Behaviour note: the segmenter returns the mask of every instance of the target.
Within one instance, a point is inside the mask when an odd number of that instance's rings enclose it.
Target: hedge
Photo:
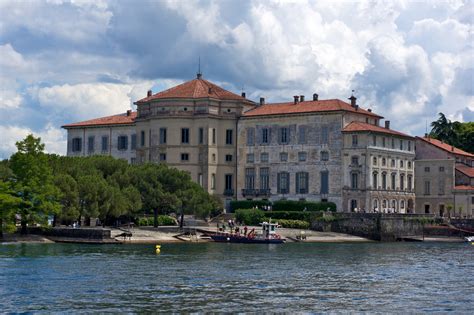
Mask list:
[[[265,221],[265,212],[261,210],[257,209],[238,209],[235,213],[235,215],[236,221],[246,225],[258,225],[262,222]]]
[[[265,217],[277,220],[283,219],[286,220],[298,220],[307,221],[309,222],[312,212],[306,211],[266,211],[265,213]]]
[[[327,210],[335,212],[336,210],[336,205],[331,202],[316,202],[302,201],[284,200],[274,201],[272,209],[274,211],[302,211],[306,209],[306,211],[327,211]]]
[[[256,207],[260,209],[261,209],[265,206],[271,205],[271,202],[267,200],[244,200],[236,201],[238,200],[234,200],[230,202],[230,208],[232,212],[234,212],[239,209],[251,209]]]
[[[309,229],[310,225],[310,223],[306,221],[298,220],[278,220],[279,225],[280,225],[284,228],[290,228],[305,229]]]
[[[178,225],[176,221],[173,217],[165,215],[159,215],[158,218],[158,225],[161,226],[168,226],[173,225],[171,226]],[[137,222],[139,226],[153,226],[154,224],[154,217],[143,217],[138,219],[138,222]]]

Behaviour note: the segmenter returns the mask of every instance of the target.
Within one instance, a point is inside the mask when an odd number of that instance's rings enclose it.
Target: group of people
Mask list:
[[[248,237],[250,238],[254,236],[255,236],[255,229],[253,228],[249,231],[247,225],[242,228],[239,226],[235,224],[234,220],[228,220],[227,226],[226,224],[222,224],[222,226],[217,225],[219,232],[226,233],[227,229],[227,227],[229,228],[229,232],[231,235]]]

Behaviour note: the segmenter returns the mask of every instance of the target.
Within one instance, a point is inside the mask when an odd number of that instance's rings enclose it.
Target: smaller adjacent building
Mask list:
[[[450,216],[465,217],[472,217],[474,213],[474,154],[469,153],[438,140],[427,137],[416,137],[415,187],[417,198],[416,213],[433,214],[444,217]]]
[[[135,124],[136,113],[129,110],[126,113],[63,125],[62,128],[67,129],[67,156],[77,156],[106,155],[127,160],[129,163],[134,164],[136,160],[136,152],[135,152],[137,141],[136,137]]]

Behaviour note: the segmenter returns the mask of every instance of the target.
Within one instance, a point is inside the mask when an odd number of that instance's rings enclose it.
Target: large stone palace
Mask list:
[[[266,103],[263,97],[257,102],[247,99],[245,93],[239,95],[226,90],[207,80],[198,73],[197,78],[155,94],[149,90],[146,97],[136,102],[137,111],[64,125],[68,132],[67,156],[107,155],[125,159],[131,164],[148,162],[164,163],[185,171],[208,192],[220,196],[228,209],[229,201],[236,199],[248,199],[330,201],[336,204],[339,211],[391,212],[402,213],[426,212],[439,214],[439,205],[430,204],[430,208],[415,206],[416,177],[415,144],[422,140],[391,129],[388,119],[380,126],[383,117],[358,105],[356,97],[351,96],[348,102],[337,99],[320,100],[316,93],[307,101],[304,95],[294,96],[289,103]],[[469,168],[467,185],[463,185],[462,193],[474,194],[473,165],[472,156],[462,164]],[[474,199],[464,206],[463,215],[472,215]],[[451,190],[454,201],[454,191],[461,189],[453,186]]]

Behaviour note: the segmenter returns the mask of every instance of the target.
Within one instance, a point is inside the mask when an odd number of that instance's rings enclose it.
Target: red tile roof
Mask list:
[[[458,171],[468,176],[469,177],[474,178],[474,168],[461,163],[456,163],[455,168]]]
[[[135,112],[129,112],[129,115],[126,113],[110,116],[98,118],[80,122],[63,125],[62,127],[67,129],[68,128],[78,127],[95,126],[118,125],[133,124],[135,120],[137,113]]]
[[[239,95],[235,94],[220,87],[211,82],[198,77],[197,79],[191,80],[161,92],[155,94],[149,97],[143,98],[135,103],[145,103],[152,100],[182,98],[188,99],[209,98],[224,100],[237,100],[251,102],[251,101]]]
[[[391,129],[389,129],[374,125],[361,122],[357,122],[356,121],[349,123],[343,130],[343,132],[374,132],[388,134],[400,136],[414,138],[408,135]]]
[[[473,190],[474,192],[474,186],[462,185],[457,185],[459,186],[455,186],[454,189],[457,190]]]
[[[345,111],[363,114],[379,118],[383,118],[383,117],[364,109],[360,108],[356,109],[349,104],[339,99],[328,99],[330,100],[306,101],[300,102],[296,104],[292,102],[282,103],[270,103],[256,107],[256,108],[246,112],[243,116],[247,117],[269,115],[281,115],[301,113],[319,112],[338,111]]]
[[[449,144],[448,144],[436,139],[424,137],[417,137],[417,139],[419,139],[431,144],[443,150],[454,154],[463,155],[469,157],[473,157],[474,159],[474,154],[469,153],[455,147]]]

